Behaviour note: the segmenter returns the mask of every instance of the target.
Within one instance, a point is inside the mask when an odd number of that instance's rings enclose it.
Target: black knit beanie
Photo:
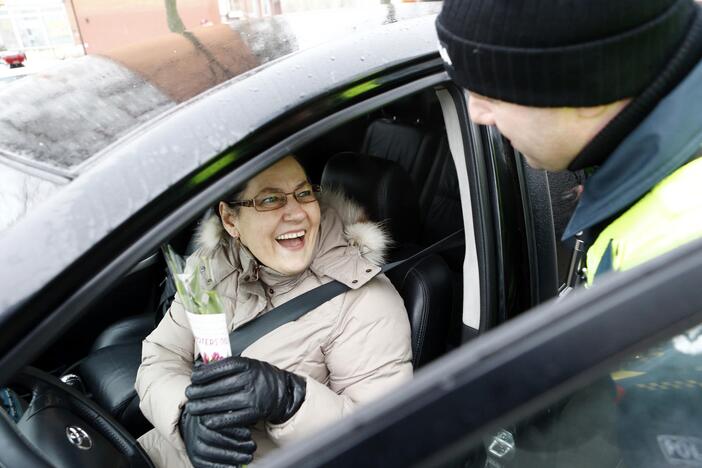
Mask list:
[[[599,105],[637,96],[655,79],[682,41],[696,14],[697,8],[693,0],[445,0],[436,24],[443,58],[451,78],[460,85],[481,95],[523,105],[541,107],[582,107]]]

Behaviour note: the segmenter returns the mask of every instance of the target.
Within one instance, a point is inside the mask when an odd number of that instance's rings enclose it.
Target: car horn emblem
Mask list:
[[[68,426],[66,429],[66,435],[69,441],[72,444],[82,450],[89,450],[92,446],[92,440],[85,430],[77,426]]]

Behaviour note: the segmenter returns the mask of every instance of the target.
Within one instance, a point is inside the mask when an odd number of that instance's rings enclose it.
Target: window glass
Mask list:
[[[607,468],[702,467],[702,347],[702,326],[697,326],[684,333],[632,356],[593,383],[583,387],[562,400],[539,412],[496,431],[484,434],[483,443],[476,447],[467,448],[455,461],[459,465],[465,461],[487,458],[485,466],[500,467],[588,467]]]
[[[24,47],[42,47],[47,45],[47,41],[41,18],[37,16],[27,16],[21,18],[18,25],[18,29],[21,40]]]
[[[0,40],[2,47],[8,50],[19,48],[19,44],[16,38],[15,33],[13,29],[12,23],[9,18],[5,17],[0,17]]]
[[[53,44],[73,44],[73,37],[69,25],[67,17],[65,12],[55,11],[49,11],[44,14],[43,18],[46,28],[47,35],[50,43]]]

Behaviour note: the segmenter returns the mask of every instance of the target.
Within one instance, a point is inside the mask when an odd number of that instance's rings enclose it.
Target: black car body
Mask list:
[[[399,8],[390,5],[370,15],[324,17],[341,23],[307,44],[304,23],[283,17],[218,27],[231,43],[211,41],[214,31],[186,33],[172,39],[191,54],[185,61],[172,63],[178,74],[145,63],[130,63],[128,49],[103,57],[86,57],[56,73],[26,78],[12,88],[21,98],[17,105],[0,111],[0,169],[29,179],[16,193],[4,192],[21,203],[0,233],[0,386],[14,381],[28,364],[49,372],[33,381],[61,375],[95,349],[95,339],[112,324],[131,316],[153,313],[164,268],[157,248],[165,242],[184,243],[204,210],[235,187],[291,151],[308,157],[314,175],[334,152],[359,151],[374,121],[436,135],[452,152],[457,184],[453,192],[465,230],[465,258],[451,258],[461,294],[445,338],[447,355],[419,371],[412,385],[364,409],[322,435],[271,457],[270,466],[383,466],[436,465],[452,460],[469,460],[476,444],[509,420],[544,406],[585,382],[626,353],[692,325],[700,309],[699,298],[690,299],[665,317],[655,313],[655,304],[672,297],[669,280],[687,284],[700,277],[700,252],[679,253],[621,276],[616,281],[520,317],[524,311],[555,296],[568,264],[568,251],[556,241],[573,204],[568,195],[576,179],[531,170],[494,128],[475,127],[466,116],[466,93],[449,82],[437,50],[433,16],[440,5],[422,4]],[[42,453],[20,436],[12,424],[3,418],[1,436],[14,449],[0,453],[0,464],[11,466]],[[99,417],[119,427],[104,408]],[[222,44],[227,54],[218,54],[212,43]],[[625,320],[637,326],[617,327]],[[573,352],[586,345],[589,353]],[[131,436],[118,429],[124,441]]]

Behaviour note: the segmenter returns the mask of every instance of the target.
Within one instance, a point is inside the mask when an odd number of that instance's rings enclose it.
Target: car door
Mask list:
[[[282,452],[264,466],[589,466],[700,466],[699,383],[699,324],[702,320],[702,297],[698,292],[702,274],[702,242],[695,242],[630,271],[609,276],[590,290],[580,290],[563,300],[549,302],[477,339],[418,373],[412,385],[397,391],[392,397],[363,410],[318,437]],[[569,445],[563,438],[536,440],[519,437],[537,424],[558,422],[567,404],[591,418],[588,424],[571,419],[559,428],[573,432]],[[609,388],[599,402],[586,396],[604,381]],[[520,457],[520,451],[540,456],[537,460]]]

